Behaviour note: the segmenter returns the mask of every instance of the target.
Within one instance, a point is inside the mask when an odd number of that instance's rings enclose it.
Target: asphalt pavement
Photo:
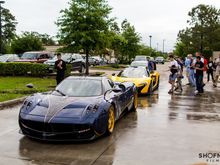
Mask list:
[[[138,108],[137,112],[127,113],[122,119],[117,122],[116,127],[112,136],[100,138],[92,142],[82,143],[47,143],[32,140],[19,134],[18,115],[20,105],[0,111],[0,165],[93,165],[220,165],[220,156],[217,157],[220,152],[220,88],[213,88],[211,83],[206,84],[205,89],[205,93],[200,96],[194,96],[194,89],[188,86],[184,86],[184,90],[183,94],[177,93],[170,95],[167,93],[169,89],[168,78],[167,65],[159,65],[158,67],[161,74],[161,78],[159,90],[154,92],[153,96],[143,96],[139,97]]]

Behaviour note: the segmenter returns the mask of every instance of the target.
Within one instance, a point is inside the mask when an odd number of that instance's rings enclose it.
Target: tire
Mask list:
[[[133,104],[131,110],[132,111],[136,111],[138,106],[138,94],[137,91],[134,95],[134,99]]]
[[[115,110],[114,106],[110,106],[108,113],[108,118],[106,132],[107,135],[111,135],[113,133],[115,125]]]
[[[147,91],[147,95],[151,95],[153,91],[153,85],[152,81],[151,81],[148,92]]]
[[[160,77],[158,77],[158,83],[156,87],[156,89],[158,89],[160,84]]]
[[[86,66],[82,65],[80,70],[78,71],[81,73],[85,73],[85,67]]]

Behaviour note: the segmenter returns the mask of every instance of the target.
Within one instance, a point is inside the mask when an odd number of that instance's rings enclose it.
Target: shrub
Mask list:
[[[0,76],[26,76],[28,75],[38,77],[46,76],[48,72],[48,70],[47,72],[48,66],[43,64],[31,63],[0,63]]]

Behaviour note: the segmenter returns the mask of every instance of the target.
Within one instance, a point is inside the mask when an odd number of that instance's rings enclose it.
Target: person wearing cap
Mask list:
[[[57,61],[55,63],[55,68],[57,71],[56,79],[57,83],[57,85],[61,83],[60,82],[65,78],[66,62],[62,60],[61,55],[60,53],[57,53]]]

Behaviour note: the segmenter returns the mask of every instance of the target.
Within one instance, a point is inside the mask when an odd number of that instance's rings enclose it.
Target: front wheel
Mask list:
[[[131,109],[132,111],[136,111],[138,106],[138,94],[137,91],[134,95],[134,97],[133,104]]]
[[[107,127],[106,131],[107,135],[111,135],[113,132],[115,125],[115,110],[113,106],[112,105],[109,109],[108,116],[108,120]]]

